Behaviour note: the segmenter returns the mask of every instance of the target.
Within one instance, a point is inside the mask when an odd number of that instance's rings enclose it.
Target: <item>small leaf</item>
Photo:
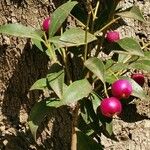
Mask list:
[[[131,7],[121,12],[116,14],[117,15],[122,16],[120,17],[125,17],[130,18],[141,21],[142,22],[146,22],[146,21],[142,14],[140,10],[137,6],[132,6],[134,7]]]
[[[95,57],[89,59],[85,62],[85,66],[92,72],[104,83],[105,83],[105,67],[102,61],[99,59]]]
[[[119,78],[124,79],[130,80],[128,81],[131,83],[133,90],[131,94],[132,95],[141,99],[146,99],[148,97],[145,93],[142,87],[132,79],[128,77],[123,76]]]
[[[53,64],[53,66],[51,66],[50,72],[47,76],[47,80],[50,86],[55,92],[59,98],[62,98],[64,82],[64,70],[57,64]]]
[[[91,93],[91,97],[93,108],[95,112],[96,113],[97,113],[97,109],[100,105],[102,98],[103,97],[100,97],[97,93],[93,92]]]
[[[105,122],[106,128],[106,130],[110,136],[113,134],[113,128],[112,121],[110,122]]]
[[[86,44],[85,41],[85,31],[80,28],[71,28],[67,30],[61,35],[60,40],[64,42],[71,43],[79,45],[83,45]],[[93,35],[89,33],[87,33],[87,43],[89,43],[97,39],[96,38],[94,35]]]
[[[63,105],[64,105],[61,100],[57,99],[55,99],[47,98],[46,101],[46,106],[49,107],[53,107],[57,108]]]
[[[98,143],[90,137],[83,133],[84,132],[78,131],[77,132],[77,150],[102,150],[103,149],[102,145]]]
[[[56,49],[58,48],[67,47],[78,46],[78,44],[74,43],[70,43],[63,41],[60,40],[60,36],[55,36],[51,38],[50,41],[52,43],[55,45]]]
[[[144,56],[144,54],[141,48],[139,43],[135,40],[132,38],[126,38],[128,37],[124,38],[120,40],[117,42],[120,46],[120,47],[129,52],[129,54],[134,55],[140,56]]]
[[[92,90],[92,88],[90,84],[87,79],[81,79],[83,80],[79,80],[74,82],[70,85],[68,87],[65,91],[63,97],[62,101],[63,101],[64,104],[68,104],[76,102],[81,99],[89,95],[89,94]]]
[[[33,135],[35,140],[36,140],[36,133],[39,126],[45,117],[48,113],[49,109],[50,108],[46,106],[46,102],[45,101],[41,101],[39,102],[38,102],[33,106],[31,111],[30,114],[28,123],[32,134]]]
[[[46,88],[47,86],[46,78],[42,78],[38,80],[31,86],[30,90],[42,90]]]
[[[40,50],[43,52],[44,51],[42,45],[41,41],[40,41],[36,39],[32,39],[33,44]]]
[[[55,10],[52,15],[52,21],[51,26],[49,32],[49,37],[53,37],[54,35],[58,30],[61,26],[62,24],[68,16],[70,12],[77,3],[78,2],[74,1],[72,2],[68,2],[62,5]]]
[[[11,24],[1,25],[0,28],[0,33],[11,35],[20,37],[24,37],[29,38],[36,39],[40,41],[43,41],[41,37],[41,31],[38,32],[38,31],[31,27],[27,27],[21,24],[15,23],[16,24]]]

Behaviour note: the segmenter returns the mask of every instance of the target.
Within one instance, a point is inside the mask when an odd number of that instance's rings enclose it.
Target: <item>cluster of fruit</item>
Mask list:
[[[122,109],[122,105],[120,100],[123,99],[128,99],[132,92],[132,87],[129,81],[124,79],[119,79],[121,80],[118,80],[113,83],[111,88],[113,97],[105,98],[101,101],[100,109],[102,114],[106,117],[111,117],[111,118],[115,115],[119,115],[121,113]],[[119,32],[115,31],[108,31],[106,35],[106,40],[110,43],[117,42],[120,38]],[[131,78],[137,82],[140,86],[143,86],[144,82],[144,75],[142,74],[136,73],[131,75]],[[48,32],[49,28],[51,24],[51,19],[52,18],[48,17],[43,21],[42,27],[45,32]]]
[[[129,81],[124,79],[120,79],[116,81],[112,84],[111,89],[113,97],[106,98],[101,101],[100,110],[102,114],[106,117],[112,118],[113,116],[118,115],[122,112],[122,105],[120,100],[123,99],[128,99],[131,94],[133,89]],[[135,73],[131,75],[131,78],[135,81],[141,86],[143,86],[144,82],[144,75],[139,73]]]

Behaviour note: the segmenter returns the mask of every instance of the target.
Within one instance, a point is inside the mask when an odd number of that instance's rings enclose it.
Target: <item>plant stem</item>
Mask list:
[[[69,83],[72,83],[71,75],[70,74],[69,67],[67,62],[67,58],[66,49],[65,48],[61,48],[62,53],[65,66],[66,70],[66,72]]]
[[[150,44],[150,42],[144,45],[143,46],[142,48],[141,46],[142,50],[149,46]]]
[[[52,62],[53,63],[57,62],[57,58],[55,52],[52,48],[50,43],[47,38],[46,33],[44,31],[44,36],[45,42],[44,43],[47,48],[48,48],[48,53],[49,51],[50,58]]]
[[[79,103],[77,103],[75,108],[73,112],[73,116],[72,127],[72,137],[71,150],[77,150],[77,137],[76,130],[78,118],[79,107],[80,109]]]
[[[96,6],[95,11],[93,17],[92,25],[91,30],[92,34],[94,30],[95,19],[96,21],[97,18],[97,14],[99,6],[99,2],[98,0]]]
[[[87,40],[88,26],[90,21],[91,13],[88,14],[88,15],[86,27],[85,34],[85,45],[84,56],[84,60],[85,62],[87,58],[88,46]]]
[[[106,83],[104,83],[104,91],[107,98],[109,98],[109,96],[107,90]]]
[[[120,19],[122,18],[120,17],[118,17],[112,20],[98,31],[94,34],[96,35],[101,32],[108,28],[108,27]]]

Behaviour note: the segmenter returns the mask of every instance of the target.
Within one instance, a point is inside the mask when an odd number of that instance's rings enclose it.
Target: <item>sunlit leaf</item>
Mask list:
[[[141,12],[139,8],[140,7],[134,6],[132,7],[131,7],[123,11],[116,14],[117,15],[122,16],[120,17],[125,17],[130,18],[144,22],[146,22],[146,21]]]
[[[28,27],[21,24],[15,23],[16,24],[11,24],[1,25],[0,28],[0,33],[5,34],[16,36],[20,37],[24,37],[29,38],[36,39],[40,41],[42,41],[41,35],[41,31],[38,31],[31,27]]]
[[[148,98],[148,97],[142,87],[132,79],[128,77],[123,76],[119,78],[124,79],[130,80],[128,81],[131,83],[133,90],[131,94],[132,95],[141,99],[145,99]]]
[[[71,2],[69,1],[59,7],[53,12],[52,17],[51,15],[52,21],[51,26],[49,30],[49,35],[50,37],[54,36],[54,35],[58,30],[61,26],[62,24],[68,16],[70,12],[77,3],[76,1]]]
[[[67,30],[61,35],[60,40],[64,42],[71,43],[79,45],[83,45],[86,44],[85,39],[85,31],[80,28],[71,28]],[[97,39],[96,38],[94,35],[93,35],[89,33],[87,33],[87,43],[89,43]]]
[[[102,61],[99,59],[95,57],[91,58],[89,58],[85,63],[84,65],[92,72],[104,83],[105,83],[105,67]]]
[[[42,78],[38,80],[31,86],[30,90],[42,90],[46,88],[47,86],[46,78]]]
[[[68,86],[64,93],[62,100],[64,104],[68,104],[76,102],[81,99],[89,95],[89,94],[92,90],[92,88],[90,84],[87,79],[81,79],[83,80],[79,80],[74,82],[70,85]]]
[[[120,47],[129,52],[130,55],[144,56],[144,54],[140,46],[140,45],[135,39],[126,37],[127,38],[124,38],[120,40],[117,42],[120,46]]]

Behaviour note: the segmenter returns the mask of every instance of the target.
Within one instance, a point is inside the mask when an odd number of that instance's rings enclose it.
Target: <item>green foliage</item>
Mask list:
[[[144,54],[141,48],[139,43],[135,40],[132,38],[124,38],[120,40],[119,39],[118,43],[120,46],[120,47],[129,52],[130,55],[144,56]]]
[[[52,15],[52,19],[51,28],[49,31],[49,37],[53,37],[54,35],[61,26],[62,24],[68,16],[70,13],[70,12],[77,3],[76,1],[70,2],[70,1],[62,5],[58,8],[56,9]]]
[[[41,37],[41,35],[42,33],[38,31],[31,27],[27,27],[21,24],[15,23],[16,24],[11,24],[1,25],[0,28],[0,33],[11,35],[21,37],[23,37],[35,39],[41,41],[43,41]]]
[[[91,94],[92,88],[90,84],[87,79],[83,79],[81,80],[76,81],[69,85],[65,91],[62,99],[64,105],[65,104],[69,104],[74,103],[83,98],[88,96],[89,94],[90,92]]]
[[[142,14],[140,10],[137,6],[133,6],[129,8],[128,8],[125,10],[121,12],[120,12],[116,14],[122,17],[125,17],[130,18],[141,21],[142,22],[146,22],[146,21]]]
[[[105,83],[105,75],[104,77],[105,73],[105,67],[102,61],[99,59],[95,57],[89,59],[85,62],[85,66],[92,72],[104,83]]]
[[[46,101],[41,101],[39,102],[38,102],[33,106],[31,111],[30,114],[29,120],[28,123],[33,136],[34,136],[35,141],[36,139],[36,133],[39,126],[45,117],[48,113],[49,109],[50,108],[46,106]]]
[[[38,80],[31,86],[30,90],[43,90],[47,87],[47,83],[46,78],[43,78]]]

